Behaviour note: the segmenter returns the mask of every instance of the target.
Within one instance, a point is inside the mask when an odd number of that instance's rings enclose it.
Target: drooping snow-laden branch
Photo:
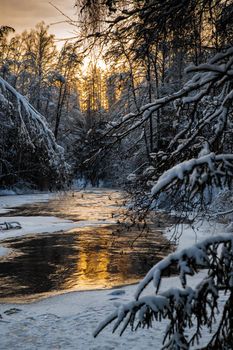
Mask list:
[[[139,327],[151,327],[154,321],[160,321],[165,318],[167,324],[163,344],[163,349],[189,349],[191,345],[198,345],[203,331],[212,333],[212,337],[207,339],[208,344],[204,344],[198,349],[223,348],[230,349],[232,342],[232,325],[233,309],[232,305],[233,297],[233,241],[232,235],[227,236],[218,236],[212,237],[191,247],[175,253],[171,254],[153,267],[139,284],[135,295],[135,299],[128,303],[117,306],[116,310],[103,321],[99,325],[95,331],[93,336],[97,336],[106,326],[115,321],[113,332],[122,324],[121,335],[129,325],[133,331]],[[164,276],[175,266],[181,282],[181,288],[171,288],[165,291],[159,292],[161,281]],[[193,276],[203,268],[205,272],[204,277],[196,286],[192,287],[188,286],[187,280],[187,276]],[[155,295],[147,296],[140,295],[152,280],[155,288]],[[225,300],[219,303],[219,296],[221,292],[225,292]],[[217,347],[220,343],[222,347]]]
[[[184,180],[187,175],[188,177],[188,184],[190,191],[195,191],[196,187],[198,187],[206,182],[210,180],[210,177],[214,178],[215,180],[219,182],[219,179],[227,174],[230,176],[233,176],[233,154],[225,154],[215,155],[215,153],[211,153],[195,159],[191,159],[180,163],[171,168],[162,174],[151,189],[151,193],[153,197],[154,197],[169,187],[174,185],[175,182]]]
[[[227,82],[231,81],[233,77],[233,48],[229,48],[225,53],[218,54],[207,64],[202,64],[198,66],[191,66],[186,69],[186,73],[195,73],[195,75],[185,84],[181,90],[170,95],[158,99],[151,103],[142,106],[139,113],[131,113],[109,124],[109,128],[103,136],[113,136],[120,139],[123,138],[146,122],[152,114],[156,118],[155,112],[163,108],[173,102],[178,101],[178,104],[184,108],[187,105],[201,101],[213,88],[220,87],[223,83],[225,87]],[[218,96],[219,107],[220,109],[228,105],[232,100],[231,87],[228,87],[230,91],[226,91],[226,95]],[[201,128],[204,121],[209,122],[212,115],[212,119],[219,117],[218,113],[215,110],[212,114],[208,114],[201,123],[199,122]]]
[[[68,175],[69,167],[64,158],[64,152],[63,148],[56,143],[54,136],[47,123],[44,117],[28,102],[26,98],[19,93],[7,82],[0,76],[0,88],[6,100],[10,99],[15,107],[15,118],[17,118],[17,125],[19,125],[19,130],[21,138],[23,138],[25,143],[30,147],[33,152],[37,150],[38,148],[43,149],[43,156],[47,159],[49,166],[59,173],[60,171],[64,175]]]

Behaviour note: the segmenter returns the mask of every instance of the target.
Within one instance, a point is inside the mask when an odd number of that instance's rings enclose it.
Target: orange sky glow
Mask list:
[[[26,29],[34,28],[37,23],[43,21],[50,26],[49,32],[56,35],[56,38],[60,39],[63,38],[73,37],[75,28],[66,23],[52,24],[56,22],[61,22],[67,20],[49,3],[51,2],[63,12],[67,15],[73,19],[77,20],[76,8],[75,10],[74,4],[75,0],[6,0],[0,0],[0,25],[7,25],[12,27],[19,33]]]

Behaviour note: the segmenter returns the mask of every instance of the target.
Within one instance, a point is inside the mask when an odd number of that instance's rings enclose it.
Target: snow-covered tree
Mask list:
[[[55,37],[49,34],[47,26],[41,21],[34,29],[9,37],[10,28],[3,27],[0,37],[0,45],[1,49],[0,58],[0,76],[13,88],[42,115],[45,117],[48,128],[54,132],[56,142],[64,148],[64,157],[71,165],[78,162],[79,155],[74,153],[76,138],[79,137],[81,126],[84,127],[84,118],[80,110],[78,85],[82,58],[77,47],[73,45],[66,43],[59,52],[55,46]],[[4,119],[1,130],[1,138],[2,150],[5,155],[9,156],[8,149],[12,150],[10,161],[4,157],[3,173],[12,174],[11,181],[15,182],[24,175],[29,181],[42,187],[47,187],[52,185],[44,182],[50,182],[50,176],[43,174],[42,181],[37,170],[39,164],[43,164],[37,159],[37,155],[42,156],[43,152],[32,152],[27,142],[23,142],[18,126],[20,120],[15,97],[9,92],[2,93],[6,101],[10,102],[1,105],[2,117],[4,114]],[[14,123],[9,123],[9,114]],[[47,173],[47,165],[42,172]],[[8,182],[4,176],[2,183]],[[10,171],[15,168],[14,172]],[[10,165],[14,164],[13,168]],[[26,168],[30,169],[28,172]]]
[[[69,166],[65,161],[63,148],[58,145],[55,141],[54,136],[47,123],[44,117],[30,105],[26,98],[17,92],[10,84],[0,77],[0,118],[1,122],[0,165],[0,178],[1,184],[12,185],[19,178],[30,181],[37,184],[42,187],[58,188],[63,186],[67,182],[69,174]]]
[[[62,117],[67,120],[63,121],[63,127],[65,123],[65,128],[72,122],[68,115],[75,111],[73,109],[79,110],[79,101],[77,87],[78,74],[80,74],[80,66],[82,62],[82,58],[78,53],[76,46],[71,44],[66,43],[61,50],[58,59],[56,70],[52,76],[52,79],[55,84],[57,88],[57,97],[54,120],[55,125],[54,130],[55,139],[57,140],[59,135],[59,131],[60,125],[62,121]],[[78,111],[77,119],[80,112]]]

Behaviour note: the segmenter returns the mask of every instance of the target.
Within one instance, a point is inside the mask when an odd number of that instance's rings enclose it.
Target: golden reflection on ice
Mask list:
[[[158,214],[156,227],[145,235],[141,235],[141,231],[137,231],[136,227],[129,231],[121,222],[120,213],[125,209],[119,206],[123,203],[122,192],[110,190],[93,190],[91,191],[70,193],[56,198],[47,203],[38,203],[17,208],[16,215],[51,215],[71,219],[77,223],[77,227],[66,232],[58,232],[54,234],[32,235],[16,239],[8,240],[8,248],[12,249],[21,254],[15,255],[13,260],[0,261],[0,268],[2,272],[0,279],[0,298],[22,296],[30,298],[33,294],[39,296],[55,294],[63,291],[109,288],[138,281],[151,267],[170,251],[167,241],[161,234],[161,224],[165,219]]]
[[[77,269],[79,273],[77,280],[77,287],[80,287],[82,289],[83,286],[91,285],[95,284],[101,286],[106,286],[109,278],[108,266],[110,261],[109,256],[106,251],[102,252],[92,252],[88,254],[85,252],[80,252],[78,261],[77,262]]]

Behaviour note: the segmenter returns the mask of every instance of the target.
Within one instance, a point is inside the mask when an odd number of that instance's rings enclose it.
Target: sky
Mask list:
[[[50,33],[55,34],[57,38],[62,38],[69,37],[73,36],[74,28],[66,23],[62,23],[51,25],[53,23],[63,21],[66,19],[48,2],[51,2],[63,12],[74,19],[77,19],[76,10],[74,7],[75,0],[0,0],[0,25],[7,25],[12,27],[19,33],[26,29],[32,28],[39,22],[43,20],[46,24],[50,25]]]

